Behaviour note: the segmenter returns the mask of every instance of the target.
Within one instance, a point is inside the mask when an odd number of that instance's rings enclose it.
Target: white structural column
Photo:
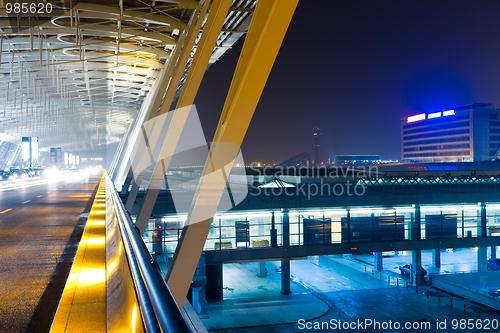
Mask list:
[[[110,169],[111,178],[115,184],[121,185],[120,179],[126,167],[130,166],[130,162],[124,163],[129,160],[132,155],[137,151],[137,145],[133,143],[137,141],[138,131],[152,109],[152,102],[157,96],[159,91],[161,91],[163,83],[166,81],[167,68],[165,66],[161,71],[159,78],[156,80],[154,85],[143,104],[139,114],[134,120],[132,125],[127,132],[120,144],[115,155],[112,165]]]
[[[182,235],[168,271],[166,279],[169,287],[178,305],[182,307],[188,291],[214,216],[226,185],[227,177],[239,152],[239,148],[245,135],[254,112],[296,7],[298,0],[269,0],[258,2],[256,7],[223,110],[205,166],[204,170],[194,197]]]
[[[196,19],[192,22],[182,49],[176,62],[171,64],[171,75],[166,92],[163,97],[163,99],[159,99],[155,105],[156,109],[150,115],[148,122],[153,125],[150,130],[143,130],[144,140],[140,140],[139,154],[135,156],[135,161],[139,166],[134,170],[130,170],[130,175],[125,181],[125,186],[128,186],[132,181],[132,188],[129,194],[125,205],[128,210],[131,211],[141,184],[143,180],[146,166],[148,165],[152,156],[152,153],[156,148],[164,122],[156,122],[154,118],[168,113],[188,59],[203,21],[209,5],[210,1],[205,1],[205,3]],[[175,123],[169,123],[168,127],[173,126],[183,126],[183,124]],[[156,168],[160,161],[151,161]]]
[[[177,105],[177,109],[173,115],[164,141],[158,159],[155,163],[151,179],[142,204],[136,220],[136,224],[142,234],[145,230],[149,219],[152,212],[171,159],[175,152],[181,135],[189,115],[188,109],[184,109],[193,103],[208,64],[216,42],[223,25],[232,1],[233,0],[216,0],[211,4],[209,15],[203,30],[203,32],[185,82]],[[132,198],[132,196],[128,196],[127,205]],[[171,94],[173,99],[174,90]],[[179,72],[179,81],[181,73],[183,72]],[[162,107],[167,106],[165,102]]]
[[[177,63],[181,57],[181,50],[185,49],[186,36],[192,34],[195,23],[198,17],[196,11],[191,18],[188,31],[184,30],[179,40],[179,42],[167,66],[164,81],[162,81],[158,92],[160,94],[155,96],[154,101],[148,113],[145,118],[149,123],[157,114],[166,90],[170,83],[172,74]],[[135,147],[133,152],[125,169],[128,170],[127,175],[123,173],[121,174],[121,178],[116,180],[118,183],[123,185],[127,190],[133,180],[137,175],[138,166],[145,149],[150,140],[149,136],[151,135],[146,128],[138,128],[138,131],[141,131],[143,139],[139,140],[138,135],[135,136]]]
[[[125,175],[123,171],[120,173],[120,177],[116,181],[117,184],[123,184],[126,190],[135,178],[134,184],[140,185],[143,176],[142,169],[139,168],[139,164],[146,150],[150,152],[153,150],[158,138],[151,137],[151,129],[155,126],[154,118],[158,116],[159,109],[165,95],[165,90],[170,89],[177,90],[178,81],[176,85],[172,77],[175,69],[179,70],[180,65],[185,63],[194,44],[198,32],[208,7],[208,3],[199,11],[195,11],[190,20],[189,29],[183,31],[173,55],[168,64],[162,81],[158,90],[158,94],[155,95],[152,104],[145,117],[149,123],[149,131],[140,124],[138,129],[142,134],[142,139],[138,139],[139,131],[135,137],[135,146],[133,152],[127,160],[130,161],[124,170],[128,170]],[[171,102],[165,101],[169,106]],[[154,133],[159,133],[159,130]],[[132,199],[135,200],[135,195]]]

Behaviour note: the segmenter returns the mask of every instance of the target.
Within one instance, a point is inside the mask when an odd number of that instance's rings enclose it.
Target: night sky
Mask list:
[[[312,128],[318,126],[323,132],[321,161],[339,154],[378,154],[383,159],[400,159],[400,120],[410,115],[473,103],[492,103],[500,109],[500,1],[437,1],[318,1],[300,0],[296,11],[242,146],[245,162],[278,163],[302,152],[312,153]],[[208,140],[212,140],[243,41],[242,39],[207,71],[195,102]]]

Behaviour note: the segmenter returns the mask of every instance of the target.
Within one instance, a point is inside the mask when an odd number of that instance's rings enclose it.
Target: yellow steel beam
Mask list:
[[[297,4],[299,0],[260,0],[257,5],[238,63],[233,79],[206,164],[190,209],[186,223],[167,275],[168,286],[179,306],[182,307],[211,225],[212,220],[226,185],[227,175],[231,169],[249,125],[259,99],[271,70]]]
[[[194,32],[188,36],[188,41],[186,47],[183,49],[170,83],[169,88],[166,93],[160,110],[159,115],[163,114],[169,111],[179,84],[181,78],[191,52],[205,15],[209,7],[210,1],[206,1],[202,8],[199,18],[194,28]]]
[[[210,9],[210,13],[204,27],[203,32],[187,76],[181,94],[177,103],[177,108],[181,108],[193,104],[195,98],[207,67],[216,42],[223,25],[232,2],[231,0],[214,0]]]
[[[164,92],[167,88],[174,70],[176,61],[179,59],[187,35],[192,34],[195,23],[193,21],[189,31],[185,31],[181,36],[179,43],[174,52],[174,56],[170,59],[159,87],[156,95],[145,117],[146,121],[144,124],[140,124],[140,132],[136,140],[136,147],[132,153],[131,160],[127,175],[123,183],[126,191],[134,179],[133,188],[125,205],[128,210],[131,211],[138,190],[142,182],[144,174],[141,172],[147,165],[149,161],[146,157],[142,158],[146,153],[152,154],[152,150],[158,139],[156,132],[159,136],[159,131],[154,131],[152,134],[151,131],[156,123],[152,120],[156,117],[160,106],[164,96]]]

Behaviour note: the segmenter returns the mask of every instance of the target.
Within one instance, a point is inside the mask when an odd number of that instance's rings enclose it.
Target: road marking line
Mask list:
[[[0,213],[1,214],[5,213],[12,210],[13,209],[7,209],[1,212]]]
[[[32,200],[28,200],[24,202],[22,203],[24,204],[30,202]]]

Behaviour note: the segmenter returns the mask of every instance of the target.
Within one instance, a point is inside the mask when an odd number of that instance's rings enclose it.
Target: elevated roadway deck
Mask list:
[[[18,182],[15,187],[9,182],[0,182],[0,254],[0,307],[0,332],[47,332],[50,324],[78,245],[90,206],[88,204],[98,183],[98,178],[91,176],[80,176],[71,173],[70,177],[53,180],[39,178]]]

